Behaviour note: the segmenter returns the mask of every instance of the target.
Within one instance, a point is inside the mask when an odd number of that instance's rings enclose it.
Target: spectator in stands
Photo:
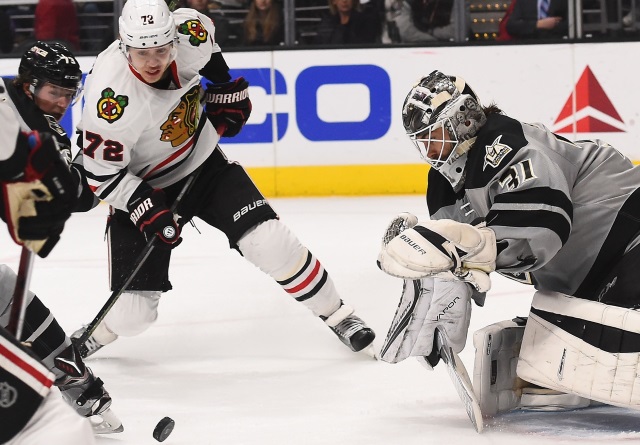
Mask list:
[[[316,38],[316,43],[321,44],[350,44],[377,43],[379,36],[380,26],[376,15],[370,12],[364,12],[361,10],[359,0],[329,0],[329,12],[325,13],[318,28],[318,34]]]
[[[274,0],[252,0],[250,4],[248,12],[244,22],[244,34],[243,43],[250,46],[271,45],[280,45],[284,40],[283,14],[280,5]]]
[[[72,0],[39,0],[35,10],[34,27],[35,39],[43,41],[55,41],[60,42],[73,49],[77,50],[80,48],[79,41],[79,25],[75,6]]]
[[[218,2],[213,2],[209,3],[209,0],[185,0],[184,7],[194,9],[203,14],[211,18],[215,26],[215,35],[214,37],[217,44],[224,46],[229,40],[229,20],[221,14],[214,11],[221,8]]]
[[[513,39],[514,37],[508,32],[507,28],[507,24],[512,14],[517,0],[512,0],[508,7],[505,13],[500,22],[498,35],[496,38],[497,41],[508,41]]]
[[[10,16],[4,10],[0,10],[0,51],[4,53],[12,52],[14,43],[14,31]]]
[[[453,13],[454,0],[387,0],[388,19],[387,23],[391,40],[395,42],[412,43],[435,41],[446,41],[451,40],[455,37],[456,17]]]
[[[568,11],[568,4],[567,0],[518,0],[508,21],[506,27],[509,34],[515,38],[523,39],[530,38],[558,38],[567,35],[568,31],[568,23],[567,19]]]

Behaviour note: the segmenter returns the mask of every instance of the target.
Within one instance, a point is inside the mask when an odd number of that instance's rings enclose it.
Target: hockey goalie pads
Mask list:
[[[479,292],[487,292],[490,288],[489,273],[495,270],[495,264],[497,253],[495,233],[483,225],[475,226],[446,219],[421,222],[401,232],[382,247],[378,260],[379,267],[390,275],[406,279],[418,279],[430,276],[437,276],[442,279],[456,279],[471,283]]]
[[[397,363],[410,356],[430,356],[434,346],[434,338],[436,327],[446,338],[448,343],[456,353],[461,351],[465,346],[471,313],[471,300],[472,290],[469,285],[460,281],[446,281],[431,277],[418,280],[405,280],[400,302],[380,353],[381,360],[390,363]]]
[[[520,378],[544,387],[573,394],[607,404],[636,409],[640,409],[640,377],[637,370],[640,365],[640,313],[634,310],[577,298],[558,293],[537,292],[534,296],[523,339],[516,373]]]
[[[488,326],[475,332],[473,338],[475,350],[475,357],[473,377],[473,385],[484,416],[494,416],[501,413],[519,409],[545,411],[571,410],[585,407],[591,404],[589,400],[578,396],[536,386],[519,378],[516,373],[518,358],[521,352],[521,346],[525,328],[526,318],[518,317],[511,320],[505,320]]]

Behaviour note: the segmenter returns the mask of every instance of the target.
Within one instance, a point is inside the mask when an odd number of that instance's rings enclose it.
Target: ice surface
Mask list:
[[[322,322],[290,298],[272,280],[228,248],[227,240],[218,231],[196,220],[200,234],[190,226],[184,232],[185,242],[174,251],[170,276],[174,289],[162,297],[158,322],[141,336],[120,339],[87,361],[114,397],[113,409],[124,422],[125,432],[97,439],[100,444],[155,444],[151,434],[158,420],[169,415],[177,424],[165,444],[268,445],[354,444],[375,445],[461,444],[465,443],[519,445],[573,443],[581,445],[640,441],[640,413],[617,408],[595,408],[568,413],[515,413],[489,421],[482,436],[474,431],[443,366],[429,373],[413,358],[392,366],[348,351]],[[410,211],[426,218],[424,196],[292,199],[271,199],[281,218],[323,263],[332,276],[341,295],[377,331],[376,347],[380,348],[400,297],[401,281],[378,271],[375,262],[381,238],[389,220],[398,212]],[[90,212],[71,217],[60,244],[46,260],[37,259],[31,287],[48,306],[69,333],[91,320],[107,299],[107,246],[103,240],[107,207],[102,205]],[[533,289],[497,276],[484,308],[474,307],[470,332],[494,322],[527,314]],[[0,234],[0,260],[17,269],[20,249],[12,244],[4,228]],[[461,356],[471,374],[473,363],[471,335]]]

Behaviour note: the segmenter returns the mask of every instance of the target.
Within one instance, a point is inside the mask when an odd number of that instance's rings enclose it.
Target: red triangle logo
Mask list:
[[[554,124],[556,124],[570,117],[580,111],[588,107],[599,111],[617,121],[624,124],[622,119],[588,65],[580,77],[574,90],[565,103]],[[579,119],[575,124],[575,131],[587,133],[592,132],[622,132],[625,131],[612,125],[604,122],[592,116],[586,116]],[[556,133],[574,133],[574,125],[570,124],[556,131]],[[574,107],[574,94],[575,96],[575,110]]]

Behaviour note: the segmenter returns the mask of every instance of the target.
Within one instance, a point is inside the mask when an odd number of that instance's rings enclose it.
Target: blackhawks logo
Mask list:
[[[178,32],[185,35],[189,36],[189,43],[193,46],[198,46],[202,43],[206,42],[208,37],[208,33],[202,23],[198,20],[188,20],[180,25],[178,28]]]
[[[128,105],[128,97],[123,95],[116,96],[114,91],[110,88],[107,88],[102,91],[101,96],[97,104],[98,117],[103,119],[110,123],[114,122],[121,118],[124,112],[124,108]]]

